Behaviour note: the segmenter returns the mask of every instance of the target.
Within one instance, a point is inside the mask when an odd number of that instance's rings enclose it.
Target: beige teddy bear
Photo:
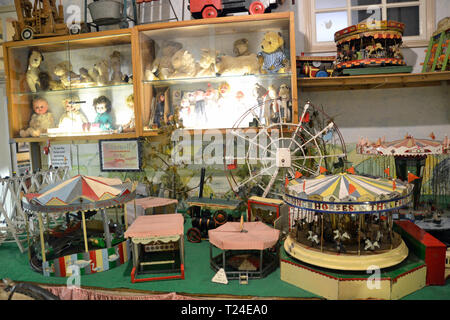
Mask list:
[[[169,74],[173,72],[172,63],[172,58],[174,54],[182,48],[182,44],[177,42],[171,41],[163,41],[161,48],[160,53],[153,62],[150,68],[145,69],[145,80],[162,80],[167,79]]]
[[[26,75],[26,80],[28,85],[31,92],[36,92],[37,90],[40,86],[40,81],[39,77],[40,71],[40,66],[43,60],[43,56],[40,51],[35,50],[31,50],[29,54],[28,61],[28,65]]]
[[[196,75],[197,66],[192,55],[189,51],[185,50],[178,50],[172,57],[171,62],[173,71],[168,76],[168,78],[186,78],[195,77]]]
[[[89,74],[94,81],[99,86],[103,86],[108,84],[109,82],[109,64],[107,60],[102,60],[93,65],[93,70],[89,70]]]
[[[288,67],[289,61],[284,51],[284,41],[281,34],[282,33],[270,31],[265,33],[264,37],[261,44],[262,51],[258,53],[258,57],[259,57],[262,64],[262,73],[285,73]]]
[[[61,62],[54,67],[53,73],[59,78],[59,82],[62,86],[65,89],[75,85],[79,84],[80,80],[80,79],[79,75],[78,75],[72,71],[72,65],[67,61],[63,61],[65,62]]]
[[[257,55],[252,53],[248,55],[235,57],[226,55],[218,57],[216,67],[217,73],[223,76],[235,75],[258,74],[260,66]]]
[[[28,137],[30,136],[35,137],[39,137],[42,133],[46,133],[48,128],[54,127],[54,118],[52,113],[48,111],[48,104],[47,100],[41,97],[35,97],[32,102],[32,107],[34,112],[31,117],[29,123],[29,127],[25,129],[21,129],[19,133],[21,137]]]
[[[196,76],[198,77],[205,76],[215,76],[216,70],[216,61],[218,52],[216,50],[208,49],[201,49],[201,57],[198,63],[198,68]]]
[[[119,51],[113,51],[113,52],[110,56],[110,63],[112,71],[110,84],[119,84],[123,83],[123,75],[121,71],[121,56]]]

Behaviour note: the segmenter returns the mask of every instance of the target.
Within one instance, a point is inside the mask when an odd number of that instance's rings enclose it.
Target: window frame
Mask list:
[[[352,25],[350,12],[351,13],[352,9],[365,9],[370,5],[355,6],[351,6],[351,0],[347,0],[347,4],[346,7],[342,7],[329,9],[315,9],[315,0],[304,0],[302,9],[298,9],[303,11],[303,23],[302,27],[305,32],[305,53],[332,52],[336,50],[336,46],[334,41],[324,42],[317,42],[316,39],[316,20],[315,22],[316,13],[342,11],[346,10],[348,14],[347,18],[349,22],[348,26]],[[419,30],[421,30],[421,35],[415,36],[403,37],[403,47],[427,47],[431,36],[435,28],[436,11],[435,0],[418,0],[419,6],[420,17],[425,17],[424,22],[422,19],[420,22]],[[382,12],[382,17],[387,17],[387,8],[398,7],[407,7],[413,5],[412,1],[387,4],[387,0],[381,0]]]

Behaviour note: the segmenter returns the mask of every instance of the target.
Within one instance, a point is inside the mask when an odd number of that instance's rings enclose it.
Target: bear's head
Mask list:
[[[262,51],[269,54],[283,48],[284,44],[284,41],[280,33],[269,31],[271,32],[266,32],[262,41],[261,44]]]
[[[186,67],[194,65],[195,62],[193,57],[191,53],[190,53],[186,50],[178,50],[172,57],[171,61],[172,65],[175,70],[180,70]]]

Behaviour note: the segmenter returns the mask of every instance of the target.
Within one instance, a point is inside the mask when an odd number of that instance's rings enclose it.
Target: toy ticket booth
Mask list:
[[[139,216],[128,229],[125,233],[125,237],[131,239],[133,256],[133,268],[131,274],[131,283],[159,280],[178,279],[184,279],[184,220],[182,214],[165,214],[161,215]],[[159,274],[160,276],[150,277],[149,274]]]

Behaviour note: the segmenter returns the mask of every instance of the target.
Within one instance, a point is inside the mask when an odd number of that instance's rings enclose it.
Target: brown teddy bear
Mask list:
[[[22,129],[19,133],[21,137],[28,137],[30,136],[35,137],[39,137],[42,133],[46,133],[48,128],[54,127],[54,118],[52,113],[48,111],[48,104],[47,100],[43,98],[38,96],[32,100],[32,107],[34,112],[31,117],[29,123],[29,127],[26,129]]]
[[[257,54],[259,58],[262,63],[262,73],[285,73],[288,67],[288,58],[284,52],[284,41],[281,34],[282,33],[270,31],[265,33],[264,37],[261,44],[262,51]]]
[[[216,72],[216,61],[218,52],[216,50],[206,49],[201,49],[201,57],[198,63],[198,68],[196,76],[215,76]]]
[[[233,45],[233,52],[235,56],[245,56],[250,54],[248,47],[248,39],[243,38],[235,41]]]
[[[89,74],[94,81],[99,86],[103,86],[108,84],[109,82],[109,64],[107,60],[102,60],[93,65],[93,69],[89,71]]]
[[[79,75],[78,75],[72,71],[72,65],[67,61],[63,61],[65,62],[61,62],[55,66],[53,72],[59,79],[59,84],[65,89],[75,85],[79,84],[80,80],[80,79]]]

